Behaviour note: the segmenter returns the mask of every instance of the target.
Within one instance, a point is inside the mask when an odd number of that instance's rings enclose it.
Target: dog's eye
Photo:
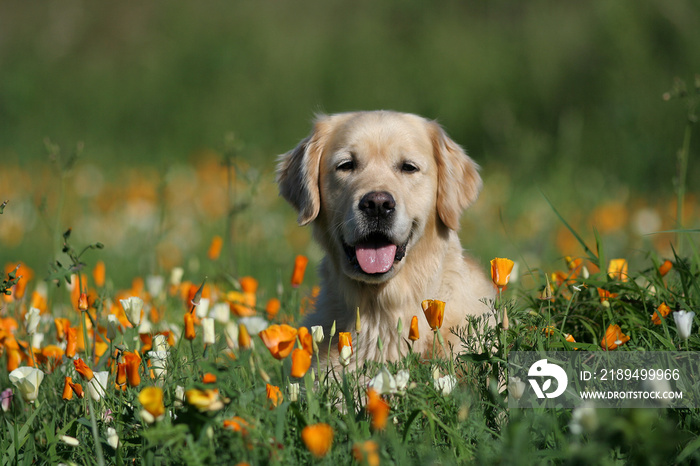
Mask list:
[[[340,163],[336,166],[336,170],[341,171],[351,171],[355,168],[355,164],[353,160],[345,160]]]
[[[419,171],[418,167],[414,164],[410,162],[404,162],[401,167],[401,171],[405,173],[413,173]]]

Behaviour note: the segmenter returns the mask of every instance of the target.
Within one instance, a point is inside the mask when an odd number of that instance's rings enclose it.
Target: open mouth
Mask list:
[[[399,245],[395,244],[385,235],[381,233],[373,233],[363,238],[353,246],[343,243],[343,246],[348,260],[350,264],[358,268],[363,272],[367,274],[382,274],[387,272],[392,268],[394,263],[402,260],[406,253],[407,241]]]

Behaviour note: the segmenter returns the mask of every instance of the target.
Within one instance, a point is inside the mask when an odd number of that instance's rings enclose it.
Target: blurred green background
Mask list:
[[[107,246],[101,257],[110,260],[117,280],[185,264],[194,273],[202,266],[188,254],[202,256],[213,234],[226,232],[226,204],[241,204],[231,234],[236,273],[287,275],[297,252],[319,259],[306,231],[294,227],[294,213],[276,195],[273,164],[277,155],[294,147],[309,131],[314,113],[369,109],[396,109],[434,118],[482,165],[486,188],[480,201],[464,216],[464,246],[484,261],[496,255],[520,258],[535,266],[579,253],[542,197],[543,192],[589,239],[592,226],[609,235],[610,252],[629,256],[660,237],[644,234],[675,226],[673,179],[676,174],[676,153],[682,143],[687,111],[683,101],[661,99],[679,77],[692,88],[694,73],[700,73],[700,2],[682,0],[555,2],[296,1],[108,2],[63,0],[48,2],[4,1],[0,12],[0,198],[11,200],[0,220],[0,263],[23,259],[41,273],[57,250],[56,232],[72,225],[77,243],[101,241]],[[686,226],[697,226],[698,132],[693,128]],[[65,172],[48,159],[47,138],[67,157],[79,142],[85,144],[78,162]],[[236,185],[229,192],[220,161],[235,147]],[[65,185],[63,208],[59,204],[61,178]]]

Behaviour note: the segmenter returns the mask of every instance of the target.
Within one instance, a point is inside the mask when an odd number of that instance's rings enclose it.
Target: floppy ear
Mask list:
[[[438,214],[443,223],[450,229],[457,231],[460,225],[460,218],[463,211],[476,200],[482,186],[482,181],[478,172],[479,167],[464,151],[460,146],[451,139],[437,123],[430,122],[430,135],[432,142],[434,154],[438,169],[437,208]]]
[[[328,136],[328,126],[325,122],[326,117],[319,117],[316,122],[314,130],[311,135],[301,141],[295,149],[280,156],[277,168],[277,175],[276,179],[279,186],[280,195],[299,211],[297,222],[303,226],[317,218],[320,208],[319,169],[321,156]]]

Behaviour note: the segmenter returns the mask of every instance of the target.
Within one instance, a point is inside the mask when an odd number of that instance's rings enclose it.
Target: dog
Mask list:
[[[478,165],[451,139],[437,123],[412,114],[389,111],[370,111],[317,116],[312,133],[295,148],[279,157],[277,177],[280,193],[298,212],[298,225],[312,225],[314,238],[327,254],[320,264],[321,289],[313,312],[305,318],[304,326],[322,325],[330,351],[331,365],[337,366],[338,355],[337,342],[338,332],[352,332],[354,357],[360,360],[395,361],[408,351],[407,338],[412,317],[417,315],[420,338],[413,343],[413,351],[429,356],[433,346],[433,334],[421,307],[423,299],[437,299],[446,302],[443,324],[440,331],[447,346],[459,349],[461,342],[449,329],[466,325],[466,316],[481,316],[490,309],[486,302],[495,296],[494,287],[474,260],[464,256],[458,236],[461,213],[476,200],[482,186]],[[361,316],[360,342],[355,329],[357,308]],[[327,338],[334,323],[336,331],[333,342]],[[329,348],[323,347],[319,355],[324,359]],[[400,335],[397,330],[399,318],[403,328]],[[383,351],[379,350],[378,339],[383,343]]]

